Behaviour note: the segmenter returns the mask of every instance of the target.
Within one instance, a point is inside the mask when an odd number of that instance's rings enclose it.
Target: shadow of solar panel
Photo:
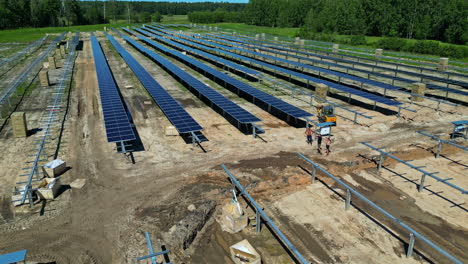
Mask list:
[[[129,117],[125,109],[117,87],[99,43],[95,36],[91,36],[91,42],[95,64],[99,88],[104,121],[108,142],[113,142],[128,141],[136,139],[132,125],[129,120]]]
[[[174,50],[170,49],[151,41],[147,43],[156,48],[172,55],[199,69],[204,72],[216,77],[217,78],[247,94],[264,103],[270,105],[280,111],[292,117],[297,118],[309,117],[313,115],[301,109],[283,101],[267,93],[253,87],[243,82],[212,68],[205,64]],[[153,37],[168,44],[179,48],[186,51],[197,52],[196,50],[186,46],[153,34],[151,35]],[[212,58],[216,60],[218,58]]]
[[[250,113],[212,89],[184,71],[163,57],[154,52],[149,50],[137,42],[125,36],[124,38],[129,44],[159,63],[168,71],[175,75],[184,83],[188,85],[198,92],[200,96],[202,96],[208,100],[214,105],[221,109],[225,113],[229,115],[240,123],[248,124],[252,123],[262,121],[254,115]],[[142,36],[138,35],[138,37],[146,42],[150,41]]]
[[[198,131],[203,129],[185,110],[167,91],[163,89],[157,81],[130,55],[111,35],[107,35],[108,39],[126,62],[143,85],[147,90],[153,99],[180,134]]]

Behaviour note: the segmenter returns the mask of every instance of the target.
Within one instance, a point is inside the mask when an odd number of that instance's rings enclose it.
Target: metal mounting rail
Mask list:
[[[412,255],[415,241],[415,237],[419,239],[449,259],[453,262],[458,264],[462,264],[462,262],[451,255],[420,234],[400,220],[389,213],[370,200],[330,173],[324,169],[319,165],[306,157],[302,153],[297,153],[300,157],[313,166],[312,179],[312,183],[314,183],[317,169],[334,180],[335,182],[339,184],[345,188],[347,192],[345,209],[348,209],[350,207],[351,199],[352,194],[356,196],[369,205],[384,215],[397,224],[405,229],[410,232],[410,239],[408,248],[406,256],[409,257]]]
[[[62,33],[59,37],[56,38],[53,42],[42,55],[35,59],[19,76],[10,87],[4,95],[0,97],[0,106],[4,104],[6,100],[10,105],[10,96],[13,92],[17,90],[18,87],[24,80],[32,70],[35,67],[40,64],[51,51],[55,48],[56,44],[57,43],[63,39],[66,33]],[[1,113],[0,114],[0,118],[2,118]]]
[[[156,256],[162,255],[166,255],[171,251],[167,250],[164,250],[160,252],[157,252],[155,253],[153,248],[149,233],[147,232],[145,232],[145,238],[146,240],[149,253],[150,254],[142,257],[139,257],[135,260],[138,262],[142,260],[148,259],[151,258],[151,263],[154,264],[158,264],[158,262],[156,262]],[[167,262],[166,264],[172,264],[171,262]]]
[[[451,145],[461,149],[465,151],[468,151],[468,147],[465,147],[454,143],[454,142],[442,139],[434,135],[429,134],[422,131],[417,131],[417,133],[431,138],[438,141],[436,156],[437,159],[440,155],[441,150],[442,146],[443,143]]]
[[[13,201],[11,202],[18,202],[22,206],[28,198],[30,206],[33,206],[33,190],[32,185],[34,174],[39,181],[39,170],[40,166],[39,163],[47,159],[47,154],[43,151],[47,148],[45,147],[52,135],[52,130],[59,121],[58,117],[63,100],[63,96],[67,82],[70,78],[73,67],[76,49],[79,39],[79,32],[77,36],[73,37],[71,49],[66,62],[64,64],[64,69],[59,83],[55,90],[53,98],[46,108],[47,113],[43,123],[41,133],[35,137],[39,137],[37,145],[39,146],[33,150],[36,152],[33,160],[26,164],[33,163],[26,168],[22,169],[31,171],[23,176],[28,176],[24,190],[19,191],[22,193],[22,199]]]
[[[294,96],[295,93],[300,94],[311,97],[310,98],[310,103],[308,103],[312,106],[314,98],[315,99],[323,102],[334,106],[334,107],[343,109],[354,114],[354,118],[352,122],[357,123],[357,116],[361,116],[368,119],[372,119],[372,117],[366,115],[359,112],[345,107],[327,100],[319,97],[311,93],[293,87],[285,83],[271,79],[262,74],[261,74],[257,77],[261,80],[267,80],[273,84],[273,85],[278,84],[282,87],[284,87],[290,90],[291,90],[291,96]]]
[[[15,54],[8,58],[6,58],[0,61],[0,67],[2,67],[8,63],[15,60],[22,55],[27,53],[36,48],[37,47],[41,46],[43,43],[47,38],[47,36],[44,36],[44,37],[35,41],[31,44]]]
[[[416,166],[393,155],[378,148],[373,146],[366,142],[362,142],[360,143],[376,151],[380,152],[380,158],[378,164],[378,169],[379,171],[382,166],[383,158],[386,156],[391,158],[413,169],[414,169],[422,174],[419,186],[418,185],[418,190],[419,192],[423,190],[424,186],[425,177],[428,176],[459,191],[463,194],[467,194],[468,192],[468,191],[456,185],[448,182],[454,178],[449,178],[443,179],[434,175],[438,173],[439,172],[433,172],[431,173],[424,170],[423,170],[421,166]]]
[[[438,111],[441,103],[453,106],[458,106],[458,104],[453,103],[445,101],[422,95],[415,94],[411,92],[407,92],[402,90],[400,90],[404,88],[402,86],[401,89],[390,90],[393,91],[398,92],[413,96],[418,97],[437,102],[437,109]],[[252,46],[248,46],[240,44],[229,44],[232,46],[237,46],[255,50],[256,48],[255,44],[249,44]],[[387,92],[388,88],[381,87],[373,85],[371,86],[376,87],[379,89],[384,89],[384,97],[386,97]],[[417,112],[413,110],[405,107],[399,107],[399,112],[403,109],[404,109],[411,112]],[[337,81],[343,85],[347,86],[348,84],[345,83],[341,81],[341,78],[338,79],[333,81]],[[315,67],[326,69],[321,66],[316,65]],[[411,104],[413,104],[413,97],[411,97]],[[332,70],[338,73],[344,73],[334,70]],[[218,41],[214,43],[223,43]],[[348,79],[345,77],[343,77],[343,79]],[[178,34],[176,33],[170,33],[173,34]],[[224,45],[226,44],[221,44]],[[241,54],[243,53],[238,53]],[[362,89],[362,84],[361,87]],[[447,94],[448,96],[448,91]]]
[[[261,223],[261,219],[267,223],[274,231],[286,246],[292,254],[300,263],[305,264],[305,263],[309,264],[310,262],[306,260],[290,241],[286,237],[280,230],[273,222],[263,210],[263,208],[258,205],[241,184],[231,173],[223,163],[221,166],[230,178],[232,185],[233,183],[233,188],[237,187],[240,191],[240,195],[244,196],[254,208],[256,212],[257,225],[256,225],[258,233],[260,231]]]

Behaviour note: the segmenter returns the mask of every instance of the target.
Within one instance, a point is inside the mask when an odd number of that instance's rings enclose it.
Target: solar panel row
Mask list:
[[[253,87],[247,84],[208,66],[205,64],[171,49],[165,47],[149,40],[148,44],[155,48],[173,56],[196,68],[200,71],[210,75],[226,83],[251,96],[256,100],[260,101],[294,118],[301,118],[313,116],[313,115],[301,109],[283,101],[271,95]],[[185,50],[193,51],[194,50],[188,47],[163,38],[154,34],[150,34],[156,39],[178,48]]]
[[[268,68],[272,69],[278,73],[283,74],[294,76],[315,83],[321,83],[326,85],[332,88],[351,94],[355,95],[377,102],[387,105],[391,106],[395,106],[402,105],[402,103],[369,93],[338,84],[324,80],[312,77],[311,76],[294,71],[288,69],[247,57],[233,53],[223,50],[224,49],[232,49],[226,46],[206,41],[200,39],[196,39],[192,38],[193,41],[190,41],[190,43],[197,42],[204,44],[203,45],[219,47],[220,48],[211,48],[203,46],[197,45],[193,45],[199,48],[207,50],[230,56],[238,60],[253,63]]]
[[[211,60],[211,61],[215,61],[219,63],[223,64],[229,67],[230,68],[238,70],[248,74],[255,75],[259,74],[260,73],[256,71],[238,64],[232,62],[210,54],[202,51],[198,50],[191,49],[190,52],[200,55]],[[153,30],[152,30],[147,27],[142,28],[150,33],[158,35],[162,35],[163,34]],[[139,30],[137,31],[143,34],[144,31]]]
[[[233,118],[238,122],[244,124],[249,124],[261,121],[259,118],[245,110],[222,95],[187,73],[163,57],[152,51],[126,36],[123,37],[127,42],[138,50],[152,59],[160,65],[167,71],[178,77],[181,81],[189,86],[197,92],[195,93],[209,100],[214,105]],[[148,44],[150,40],[140,35],[136,36]]]
[[[157,81],[152,78],[150,74],[110,35],[107,36],[109,40],[129,66],[152,97],[170,121],[173,124],[180,134],[194,132],[202,130],[202,128],[185,110],[167,91],[163,89]]]
[[[133,140],[136,138],[130,120],[118,90],[104,54],[96,37],[91,35],[91,42],[98,81],[103,114],[106,131],[108,142],[121,142]]]
[[[456,85],[467,87],[467,83],[462,81],[445,78],[431,75],[423,74],[421,71],[432,72],[439,74],[442,72],[436,70],[404,64],[397,63],[385,61],[378,61],[371,59],[352,55],[344,54],[337,54],[324,51],[316,49],[307,49],[316,52],[313,53],[292,49],[285,45],[278,44],[270,45],[272,43],[265,43],[262,45],[267,45],[273,48],[277,49],[286,50],[302,54],[307,54],[313,56],[319,53],[324,53],[328,55],[338,56],[350,58],[357,59],[361,61],[367,61],[374,64],[378,63],[383,64],[413,69],[420,71],[420,73],[412,72],[405,71],[400,69],[394,69],[386,67],[380,66],[372,65],[372,67],[377,68],[384,70],[388,70],[397,71],[401,73],[418,77]],[[219,37],[231,41],[236,41],[240,43],[252,43],[244,41],[240,38],[223,35],[216,35]],[[448,72],[449,75],[454,76],[468,78],[468,76],[464,74],[452,72]],[[369,67],[371,65],[364,63],[360,63]],[[356,64],[355,60],[350,62],[352,62]]]
[[[327,65],[331,67],[338,67],[344,69],[356,71],[388,79],[393,80],[399,81],[407,83],[414,83],[415,81],[404,78],[391,76],[375,72],[359,69],[352,67],[345,66],[338,64],[310,58],[271,50],[255,44],[249,43],[258,49],[278,54],[295,58],[306,61],[310,61],[316,63]],[[345,78],[360,82],[365,83],[376,86],[379,86],[386,89],[396,90],[401,89],[392,85],[379,82],[359,77],[354,76],[354,78]],[[458,94],[464,95],[468,95],[468,92],[452,88],[450,88],[432,84],[427,84],[427,88]],[[320,58],[338,61],[346,63],[351,63],[355,65],[366,66],[370,66],[364,63],[359,63],[348,61],[343,59],[331,58],[327,56],[319,55],[312,55]],[[237,45],[231,42],[221,41],[221,42],[232,45]],[[375,68],[386,69],[388,68],[381,67],[373,66]],[[459,85],[464,82],[458,82]],[[324,72],[330,70],[324,70]]]

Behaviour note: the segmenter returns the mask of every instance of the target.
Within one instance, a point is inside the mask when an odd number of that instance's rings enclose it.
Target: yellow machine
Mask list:
[[[333,106],[329,105],[324,106],[320,105],[315,108],[317,108],[318,118],[320,122],[332,122],[336,126],[337,117],[335,115]]]

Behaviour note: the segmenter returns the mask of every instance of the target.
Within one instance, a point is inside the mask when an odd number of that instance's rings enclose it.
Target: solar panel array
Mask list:
[[[254,101],[260,101],[294,118],[301,118],[313,116],[313,115],[301,109],[283,101],[274,96],[264,92],[219,71],[210,67],[205,64],[171,49],[167,48],[152,41],[144,41],[153,47],[177,58],[204,73],[212,76],[232,86],[254,98]],[[172,46],[191,51],[193,51],[193,49],[153,34],[150,35],[155,38]]]
[[[320,55],[316,53],[312,53],[298,50],[294,50],[289,48],[284,48],[284,45],[269,45],[269,43],[254,43],[242,41],[235,38],[222,35],[217,35],[217,37],[238,42],[240,43],[253,45],[258,46],[268,47],[272,49],[293,52],[298,54],[302,54],[336,61],[358,65],[366,67],[371,67],[375,69],[385,70],[389,70],[394,71],[398,73],[409,75],[417,77],[424,79],[428,79],[451,84],[467,87],[468,83],[463,81],[444,78],[436,76],[413,72],[410,72],[399,69],[393,69],[386,67],[374,65],[370,65],[365,63],[353,61],[352,60],[340,59],[332,56],[328,56]],[[347,57],[356,58],[362,60],[368,60],[360,57],[348,55],[344,56],[341,54],[332,54],[333,55],[338,55],[344,57],[349,56]],[[456,76],[468,78],[468,76],[461,74],[456,74],[448,73]],[[442,72],[435,70],[422,68],[425,70],[438,73],[440,74]],[[315,51],[323,53],[330,55],[330,53],[319,50],[315,50]],[[391,64],[393,65],[407,67],[407,65],[403,65],[395,63]],[[380,60],[379,63],[383,63]],[[293,55],[288,55],[293,57]]]
[[[386,61],[378,61],[371,59],[352,55],[344,54],[335,54],[315,49],[308,49],[316,52],[325,53],[328,55],[340,56],[343,58],[345,57],[357,59],[363,61],[368,61],[374,63],[378,62],[378,63],[391,65],[393,66],[409,68],[417,70],[421,72],[424,71],[432,72],[440,74],[441,72],[436,70],[420,67],[404,64],[395,63]],[[445,78],[413,72],[410,72],[402,70],[397,70],[386,67],[378,66],[372,66],[378,68],[385,70],[394,70],[405,74],[412,75],[417,77],[429,79],[437,81],[442,82],[463,86],[467,86],[466,82]],[[265,45],[277,49],[286,50],[302,54],[306,54],[316,56],[316,53],[313,53],[292,49],[285,45],[278,44],[272,45],[268,45],[272,43],[263,42],[262,46]],[[216,35],[219,37],[231,41],[235,41],[240,43],[251,44],[253,43],[244,41],[241,38],[222,35]],[[451,72],[446,74],[453,76],[468,78],[468,76],[464,74]],[[365,65],[369,67],[371,65],[363,63]],[[354,63],[357,65],[355,61],[350,61]]]
[[[167,71],[178,77],[181,81],[196,91],[196,95],[202,96],[208,100],[214,105],[221,109],[225,113],[232,117],[240,123],[245,124],[249,124],[261,121],[259,118],[245,110],[222,95],[187,73],[163,57],[152,51],[126,36],[123,37],[127,42],[138,50],[152,59]],[[136,36],[147,42],[150,40],[140,35]]]
[[[259,72],[230,61],[199,50],[193,49],[191,49],[187,51],[189,51],[194,54],[196,54],[204,57],[211,60],[211,61],[226,65],[227,67],[241,71],[248,74],[254,75],[258,75],[260,73]],[[160,33],[150,29],[148,27],[144,27],[143,29],[153,34],[160,35],[164,35]],[[139,30],[138,31],[138,32],[142,33],[145,31]]]
[[[256,44],[248,43],[246,44],[254,45],[254,47],[259,49],[278,54],[316,63],[327,65],[331,67],[337,67],[345,69],[352,70],[384,78],[403,82],[408,83],[414,83],[415,81],[404,78],[391,76],[385,74],[359,69],[352,67],[345,66],[334,63],[324,61],[300,56],[277,51],[273,51],[266,49],[262,46]],[[396,90],[401,89],[392,85],[379,82],[359,77],[348,75],[349,77],[345,77],[345,78],[367,84],[381,87],[385,89]],[[427,88],[458,94],[468,96],[468,92],[452,88],[445,87],[438,85],[430,84],[426,84]],[[370,67],[370,65],[363,63],[358,63],[342,59],[320,55],[308,53],[309,55],[326,59],[338,61],[346,63],[351,63],[355,65]],[[371,66],[377,69],[383,69],[388,70],[388,68],[376,66]],[[232,45],[237,45],[233,43],[219,40],[216,40],[224,43]],[[454,81],[458,85],[463,85],[467,83],[459,81]],[[322,69],[322,72],[329,73],[330,70]],[[398,72],[406,74],[408,72],[400,71]],[[313,70],[315,70],[310,67],[305,67]],[[209,39],[215,40],[217,39],[210,38]]]
[[[104,120],[107,137],[108,142],[122,142],[136,139],[135,135],[126,110],[125,109],[117,87],[103,52],[97,39],[95,36],[91,36],[91,42],[96,70],[100,94],[101,101]]]
[[[180,134],[199,131],[203,129],[182,107],[168,92],[161,87],[159,83],[155,80],[111,35],[107,35],[109,40],[129,66],[152,97],[170,121],[173,124]]]
[[[206,41],[199,39],[192,39],[195,41],[201,43],[205,45],[210,46],[221,47],[219,48],[210,48],[205,46],[197,45],[192,41],[188,41],[194,44],[195,47],[212,51],[232,57],[238,60],[253,63],[268,68],[272,69],[277,73],[289,75],[297,77],[312,82],[325,84],[331,88],[355,95],[377,102],[387,105],[392,106],[397,106],[402,105],[402,103],[395,101],[376,95],[328,81],[312,77],[311,76],[294,71],[281,67],[254,59],[233,53],[221,49],[232,49],[229,47],[225,46],[211,42]]]

